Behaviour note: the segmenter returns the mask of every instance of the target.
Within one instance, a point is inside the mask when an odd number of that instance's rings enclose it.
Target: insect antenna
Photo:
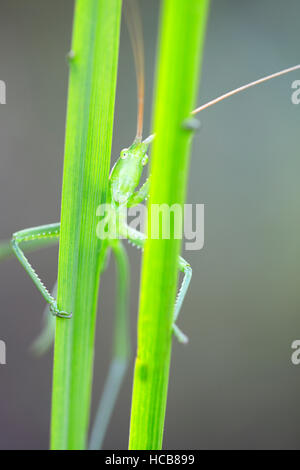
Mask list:
[[[124,3],[124,12],[132,47],[134,58],[136,75],[137,85],[137,128],[135,141],[139,142],[142,140],[143,128],[144,106],[145,78],[144,67],[145,69],[144,56],[144,46],[142,22],[139,4],[136,0],[127,0]]]
[[[250,88],[270,80],[300,69],[300,64],[294,66],[280,71],[264,77],[249,83],[238,88],[230,91],[204,104],[192,111],[193,116],[194,115],[207,108],[213,106],[213,105],[222,101],[225,99],[237,94]]]

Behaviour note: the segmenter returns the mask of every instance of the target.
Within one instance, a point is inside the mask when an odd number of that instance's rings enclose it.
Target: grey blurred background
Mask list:
[[[202,251],[184,253],[193,266],[194,275],[179,324],[191,338],[186,348],[174,342],[165,431],[164,447],[171,449],[263,449],[300,449],[300,366],[291,365],[291,341],[300,338],[300,170],[299,139],[300,107],[291,103],[291,82],[300,78],[300,73],[295,73],[246,92],[201,114],[203,128],[194,140],[188,198],[188,203],[205,203],[205,245]],[[65,58],[70,46],[73,6],[72,0],[0,0],[0,79],[7,83],[7,104],[0,107],[0,238],[7,238],[16,230],[59,220],[68,70]],[[52,351],[40,359],[30,354],[30,345],[40,330],[43,300],[17,261],[10,259],[0,264],[0,338],[7,344],[7,365],[0,367],[0,449],[43,449],[48,447],[52,364]],[[250,2],[235,0],[212,0],[198,104],[254,79],[300,62],[299,45],[300,4],[298,0],[258,0]],[[122,28],[113,149],[113,162],[122,147],[129,145],[134,137],[136,92],[133,62],[127,32]],[[115,278],[113,262],[102,280],[97,331],[93,412],[101,391],[110,356]],[[150,131],[152,91],[159,1],[141,0],[145,32],[147,89],[146,104],[146,132]],[[108,449],[127,448],[133,360],[104,445]],[[49,287],[54,283],[57,266],[57,250],[53,248],[30,255]],[[132,268],[131,307],[133,350],[135,345],[140,262],[139,253],[128,247]]]

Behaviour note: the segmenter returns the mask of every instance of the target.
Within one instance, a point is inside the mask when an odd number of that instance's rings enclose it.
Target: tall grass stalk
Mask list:
[[[70,71],[67,114],[62,198],[58,280],[58,305],[60,309],[74,314],[71,320],[57,318],[54,360],[51,434],[51,449],[82,449],[86,447],[91,393],[95,324],[99,278],[101,263],[101,243],[96,236],[96,209],[98,205],[105,202],[109,172],[115,97],[121,10],[122,0],[77,0],[75,4],[75,14],[72,47],[70,55]]]
[[[165,203],[170,206],[176,203],[183,204],[185,200],[189,161],[189,154],[192,132],[185,128],[184,123],[193,108],[198,82],[198,74],[204,38],[204,34],[208,9],[208,0],[163,0],[162,5],[159,50],[154,116],[154,131],[156,135],[151,160],[151,185],[148,216],[148,233],[151,234],[151,205]],[[180,249],[180,240],[174,239],[147,239],[143,260],[138,327],[138,348],[135,366],[132,405],[129,449],[160,449],[162,445],[171,352],[173,314],[178,274],[177,266]]]

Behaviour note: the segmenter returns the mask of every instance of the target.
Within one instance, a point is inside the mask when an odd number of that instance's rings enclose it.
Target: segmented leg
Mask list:
[[[175,304],[174,311],[174,316],[173,331],[179,342],[184,343],[188,343],[188,338],[179,328],[175,323],[177,319],[181,309],[182,305],[184,299],[190,283],[192,275],[192,269],[188,262],[181,257],[179,257],[178,264],[178,269],[184,273],[184,278],[181,286],[178,292],[177,297]],[[139,249],[143,249],[145,242],[146,238],[144,234],[132,228],[125,224],[120,226],[120,233],[123,237],[127,238],[130,243]]]
[[[42,239],[40,240],[35,240],[29,241],[26,245],[26,253],[31,252],[33,252],[45,247],[51,246],[57,243],[57,239]],[[4,240],[0,241],[0,261],[10,257],[15,256],[14,252],[11,245],[11,239],[7,240]]]
[[[54,342],[55,330],[55,317],[50,313],[49,303],[44,310],[43,314],[44,324],[42,330],[31,346],[31,350],[37,355],[41,355],[47,352]],[[101,274],[105,271],[109,263],[110,253],[110,249],[107,245],[104,248],[104,255],[102,261],[100,270]],[[57,280],[51,292],[51,296],[55,298],[57,297]],[[34,248],[32,245],[32,249]]]
[[[179,329],[175,323],[177,320],[186,294],[192,277],[192,269],[189,263],[183,258],[179,255],[179,269],[184,273],[184,277],[180,288],[178,292],[175,304],[174,313],[174,323],[173,325],[174,333],[177,337],[179,341],[183,343],[187,343],[188,339],[186,335]]]
[[[147,179],[137,192],[135,192],[129,200],[127,204],[127,207],[132,207],[141,203],[148,198],[149,194],[150,186],[150,180],[148,177]]]
[[[113,356],[104,388],[99,404],[89,443],[89,449],[94,450],[100,449],[116,402],[129,361],[130,351],[129,325],[128,310],[129,267],[127,255],[122,243],[118,240],[114,240],[111,247],[116,259],[116,266],[118,293],[117,297],[116,310],[115,330],[114,335]]]
[[[53,315],[64,318],[71,318],[72,314],[58,309],[56,300],[50,293],[41,280],[29,262],[19,245],[24,242],[28,242],[36,240],[59,238],[60,228],[60,223],[56,223],[23,230],[13,234],[11,242],[12,249],[20,262],[29,275],[40,292],[46,301],[50,305],[50,309]]]

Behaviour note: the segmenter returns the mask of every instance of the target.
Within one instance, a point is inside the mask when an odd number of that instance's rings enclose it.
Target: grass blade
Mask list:
[[[148,233],[151,234],[151,205],[165,203],[171,206],[175,203],[183,204],[185,199],[189,160],[189,152],[192,133],[184,128],[183,123],[193,108],[198,79],[197,81],[209,0],[163,0],[162,7],[159,54],[157,72],[157,87],[155,99],[154,124],[155,140],[151,160],[151,186],[148,216]],[[138,330],[138,349],[135,367],[132,404],[129,449],[160,449],[162,445],[171,351],[173,313],[178,275],[177,262],[180,249],[180,240],[174,239],[147,239],[143,261]]]
[[[96,209],[98,205],[105,202],[109,172],[116,84],[121,10],[122,0],[76,0],[72,50],[70,57],[70,71],[62,199],[58,281],[58,307],[73,314],[73,318],[69,320],[58,318],[56,324],[53,382],[51,440],[51,449],[84,449],[86,445],[91,393],[95,322],[100,267],[102,254],[101,243],[96,236]]]

